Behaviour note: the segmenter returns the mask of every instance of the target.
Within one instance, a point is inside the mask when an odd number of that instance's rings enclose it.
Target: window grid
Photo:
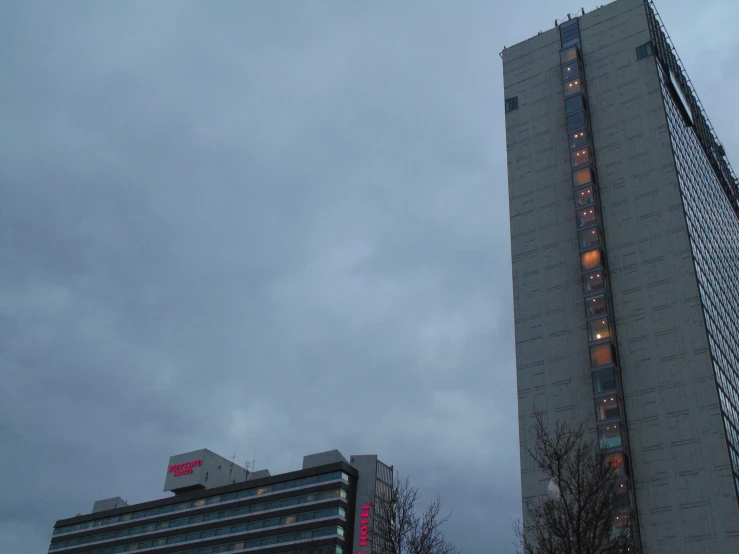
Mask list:
[[[622,460],[619,466],[626,490],[624,501],[624,512],[635,514],[633,483],[628,477],[627,465],[628,437],[620,388],[616,335],[607,276],[608,272],[600,213],[594,153],[590,139],[592,135],[587,109],[586,81],[579,54],[579,23],[577,18],[560,26],[561,49],[560,62],[565,102],[565,113],[576,214],[576,224],[583,282],[587,337],[589,348],[598,435],[602,449],[609,452],[610,458]],[[634,540],[638,542],[638,532]],[[627,517],[626,522],[634,518]]]
[[[312,495],[306,495],[279,500],[237,508],[171,520],[162,521],[132,528],[88,535],[63,541],[54,542],[50,545],[49,552],[81,545],[141,535],[147,535],[159,531],[165,532],[186,526],[193,526],[215,520],[224,520],[224,524],[229,520],[233,520],[251,514],[264,514],[267,518],[251,522],[247,525],[260,524],[260,528],[271,527],[265,523],[277,518],[269,518],[270,512],[307,503],[314,503],[341,498],[340,489]],[[314,514],[314,512],[303,512],[299,515],[305,518],[304,514]],[[330,510],[344,510],[337,507]],[[289,518],[294,516],[282,516],[282,518]],[[325,517],[314,515],[315,518]]]
[[[223,502],[233,502],[237,500],[299,488],[336,480],[341,480],[348,483],[349,475],[339,471],[321,475],[239,491],[222,495],[216,495],[178,504],[170,504],[156,508],[127,513],[111,517],[98,519],[74,525],[61,527],[54,530],[53,535],[64,534],[72,532],[122,523],[138,519],[147,518],[183,510],[192,510]]]
[[[736,253],[736,246],[739,242],[739,220],[731,199],[723,188],[714,166],[706,154],[696,130],[687,127],[668,87],[665,72],[660,68],[659,75],[683,204],[700,297],[713,365],[720,407],[724,422],[726,442],[732,464],[736,495],[739,502],[739,459],[736,454],[739,450],[739,357],[739,258]]]

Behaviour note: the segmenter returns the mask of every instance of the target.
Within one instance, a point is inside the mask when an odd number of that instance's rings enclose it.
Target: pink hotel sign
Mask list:
[[[361,507],[360,532],[359,543],[362,548],[368,546],[369,526],[369,521],[371,505],[369,502]],[[360,550],[356,554],[370,554],[370,551]]]

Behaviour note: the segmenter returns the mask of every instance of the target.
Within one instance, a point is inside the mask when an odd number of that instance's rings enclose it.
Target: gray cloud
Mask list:
[[[21,554],[45,550],[54,520],[89,511],[94,500],[118,494],[135,503],[160,496],[167,456],[203,446],[280,472],[298,468],[303,454],[337,447],[347,454],[374,452],[417,482],[428,497],[441,492],[454,513],[448,532],[466,552],[510,552],[510,519],[519,513],[518,446],[500,49],[551,26],[563,7],[553,2],[527,0],[517,3],[240,3],[149,2],[17,3],[5,6],[0,54],[0,191],[1,195],[0,350],[0,461],[7,477],[0,505],[0,549]],[[736,91],[737,40],[729,24],[739,13],[734,3],[704,2],[699,14],[685,1],[659,7],[729,153],[737,151],[737,118],[717,117]]]

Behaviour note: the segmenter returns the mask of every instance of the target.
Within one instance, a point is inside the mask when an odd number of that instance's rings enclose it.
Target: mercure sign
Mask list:
[[[179,464],[171,465],[168,469],[168,473],[173,473],[175,478],[184,475],[193,473],[193,468],[202,465],[202,459],[192,461]]]

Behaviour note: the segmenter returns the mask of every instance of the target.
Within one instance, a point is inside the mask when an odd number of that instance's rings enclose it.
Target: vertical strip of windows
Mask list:
[[[629,445],[621,382],[615,322],[609,283],[605,241],[599,200],[597,175],[591,128],[588,111],[588,103],[579,29],[579,19],[575,18],[559,25],[561,43],[560,63],[563,86],[567,135],[569,148],[576,224],[586,321],[586,329],[592,380],[595,417],[600,448],[604,451],[606,463],[617,469],[623,497],[619,499],[620,512],[613,524],[615,530],[627,527],[631,541],[630,550],[637,550],[640,544],[633,486],[629,468]]]

